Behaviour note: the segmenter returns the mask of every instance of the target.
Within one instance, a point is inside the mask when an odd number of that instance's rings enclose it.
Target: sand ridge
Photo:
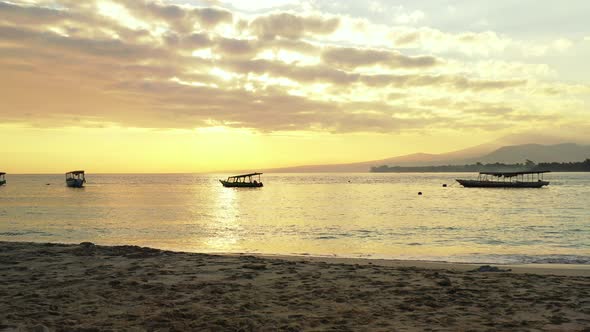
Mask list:
[[[130,331],[378,331],[587,331],[590,324],[590,277],[546,275],[507,272],[487,273],[405,266],[390,266],[247,256],[182,253],[130,246],[98,246],[88,243],[76,245],[0,242],[0,331]]]

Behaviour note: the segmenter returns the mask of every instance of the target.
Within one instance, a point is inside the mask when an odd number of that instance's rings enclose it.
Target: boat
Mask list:
[[[263,183],[261,182],[260,177],[263,173],[251,173],[247,174],[232,176],[228,177],[227,180],[219,180],[224,187],[263,187]],[[256,179],[257,176],[257,181]]]
[[[0,172],[0,186],[3,185],[7,184],[6,183],[5,174],[7,173],[3,172]]]
[[[82,170],[78,170],[76,171],[72,171],[65,174],[66,178],[66,183],[68,187],[81,188],[83,187],[86,182],[85,177],[85,172]]]
[[[543,179],[543,174],[551,172],[549,171],[523,171],[521,172],[480,172],[477,180],[471,180],[457,179],[455,180],[464,187],[493,188],[540,188],[549,185],[549,182]]]

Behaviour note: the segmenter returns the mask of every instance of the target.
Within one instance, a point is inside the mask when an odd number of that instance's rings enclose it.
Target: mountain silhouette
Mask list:
[[[418,153],[384,159],[363,162],[340,164],[316,165],[309,165],[263,170],[267,172],[367,172],[374,166],[431,166],[472,164],[477,162],[488,163],[521,163],[528,159],[537,163],[544,162],[569,162],[582,161],[590,157],[590,145],[581,145],[574,143],[563,143],[551,145],[535,144],[525,144],[505,146],[496,146],[503,141],[499,140],[494,142],[452,152],[440,154],[434,154]]]
[[[524,145],[508,146],[502,147],[486,155],[479,158],[472,159],[472,161],[486,163],[492,163],[496,162],[505,163],[516,163],[523,162],[527,159],[537,162],[565,162],[582,161],[590,157],[590,146],[586,145],[580,145],[573,143],[562,143],[564,144],[551,145],[529,144]]]

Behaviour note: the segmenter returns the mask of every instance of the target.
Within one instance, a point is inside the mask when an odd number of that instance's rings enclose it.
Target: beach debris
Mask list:
[[[443,184],[442,187],[447,187],[447,184]]]
[[[121,246],[117,246],[113,247],[109,255],[116,256],[123,256],[127,258],[136,259],[148,258],[157,256],[162,255],[163,252],[161,250],[147,247],[132,246],[128,245]]]
[[[121,285],[121,281],[117,280],[113,280],[109,282],[109,285],[112,287],[117,287]]]
[[[75,248],[73,250],[74,255],[81,256],[90,256],[94,255],[96,248],[95,244],[91,242],[82,242]]]
[[[242,268],[246,269],[259,270],[266,270],[267,268],[266,264],[246,264],[242,265]]]
[[[422,192],[418,192],[418,195],[422,195]]]
[[[28,331],[35,332],[48,332],[50,331],[48,327],[43,325],[37,325],[35,326]]]
[[[445,277],[444,277],[436,283],[440,286],[447,287],[452,286],[451,280],[449,278]]]
[[[468,271],[471,272],[510,272],[513,270],[509,269],[501,269],[497,267],[488,265],[483,265],[473,270]]]

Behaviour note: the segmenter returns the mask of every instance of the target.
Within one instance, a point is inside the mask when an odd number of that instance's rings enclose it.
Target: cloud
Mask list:
[[[24,28],[5,26],[0,26],[0,38],[5,41],[17,42],[24,46],[43,48],[43,49],[82,55],[123,59],[132,59],[139,60],[143,58],[158,57],[164,56],[167,52],[166,50],[138,44],[131,44],[115,39],[94,39],[67,37],[51,32],[41,32]]]
[[[325,35],[333,32],[339,27],[339,20],[337,17],[329,18],[325,18],[321,16],[300,16],[289,13],[275,13],[265,16],[261,16],[256,18],[250,23],[249,28],[259,37],[265,39],[270,39],[278,37],[282,37],[290,39],[297,39],[309,35]]]
[[[210,37],[207,33],[200,32],[196,32],[184,35],[172,32],[173,33],[168,33],[163,36],[163,39],[166,44],[173,47],[176,47],[180,50],[186,49],[187,50],[195,50],[204,48],[209,47],[213,45],[212,41]]]
[[[226,38],[221,38],[216,41],[216,49],[221,52],[227,55],[234,56],[249,56],[249,58],[253,57],[257,52],[256,44],[251,41],[247,40],[242,40]]]
[[[469,32],[457,33],[455,34],[445,33],[435,29],[425,27],[417,29],[400,29],[390,32],[390,37],[394,45],[405,48],[423,48],[431,51],[440,52],[459,52],[470,56],[481,55],[489,56],[491,54],[505,51],[513,42],[511,39],[499,35],[493,31],[477,32],[479,33]]]
[[[197,25],[201,28],[211,28],[224,23],[229,24],[233,22],[233,14],[229,11],[221,8],[211,7],[197,8],[199,7],[184,7],[173,4],[167,4],[146,0],[119,0],[123,5],[140,18],[161,20],[173,27],[178,31],[184,32],[191,31]]]
[[[573,46],[573,42],[571,40],[564,38],[560,38],[553,41],[552,45],[554,49],[560,52],[564,52],[571,48]]]
[[[371,36],[371,24],[350,34],[350,39],[342,42],[341,35],[349,32],[351,17],[311,13],[274,12],[261,14],[246,14],[219,7],[202,7],[151,1],[113,0],[114,7],[100,7],[101,3],[61,0],[50,6],[31,3],[24,5],[0,1],[0,76],[1,118],[8,123],[26,123],[37,126],[56,127],[68,125],[95,126],[115,124],[133,127],[164,128],[193,128],[220,125],[266,131],[311,130],[337,132],[390,132],[431,128],[489,128],[485,120],[493,120],[497,125],[515,124],[528,117],[548,122],[549,109],[581,109],[581,96],[589,90],[586,85],[539,81],[552,72],[546,65],[495,61],[468,62],[464,57],[451,58],[428,51],[443,47],[483,47],[482,52],[503,48],[504,38],[494,33],[443,33],[437,30],[387,27],[374,33],[385,44],[377,47],[369,40],[361,44],[357,36]],[[554,44],[565,52],[570,47],[565,40]],[[450,101],[439,104],[424,102],[435,98]],[[560,104],[556,105],[555,94],[560,94]]]
[[[300,130],[305,129],[344,132],[372,131],[383,132],[397,131],[406,128],[422,128],[445,120],[439,117],[418,115],[417,117],[400,116],[394,113],[404,114],[408,112],[408,108],[401,106],[386,106],[380,103],[362,104],[355,103],[347,104],[336,104],[328,102],[311,100],[286,94],[279,91],[273,91],[256,95],[246,91],[226,91],[205,87],[178,86],[172,83],[149,83],[137,84],[131,83],[124,86],[118,86],[113,88],[133,91],[146,97],[154,114],[173,114],[173,117],[160,117],[161,125],[171,127],[185,126],[189,128],[211,122],[231,127],[257,128],[264,131]]]
[[[446,75],[400,74],[362,74],[343,70],[323,64],[310,66],[295,66],[283,63],[265,60],[239,60],[235,61],[217,62],[221,66],[229,71],[246,75],[254,73],[262,75],[266,74],[276,77],[285,77],[297,82],[308,83],[328,83],[340,86],[344,86],[356,83],[361,83],[373,87],[396,87],[400,88],[419,87],[433,87],[438,89],[469,90],[479,91],[488,90],[498,90],[525,85],[527,80],[492,80],[470,79],[462,76]]]
[[[48,24],[64,20],[71,16],[65,11],[43,7],[31,6],[21,6],[5,2],[0,2],[0,12],[2,15],[1,20],[13,22],[21,24]]]
[[[431,67],[440,64],[440,60],[432,56],[407,56],[395,51],[388,51],[368,49],[346,48],[328,48],[322,55],[324,62],[341,67],[350,69],[361,66],[368,66],[380,64],[386,67],[398,68]]]

